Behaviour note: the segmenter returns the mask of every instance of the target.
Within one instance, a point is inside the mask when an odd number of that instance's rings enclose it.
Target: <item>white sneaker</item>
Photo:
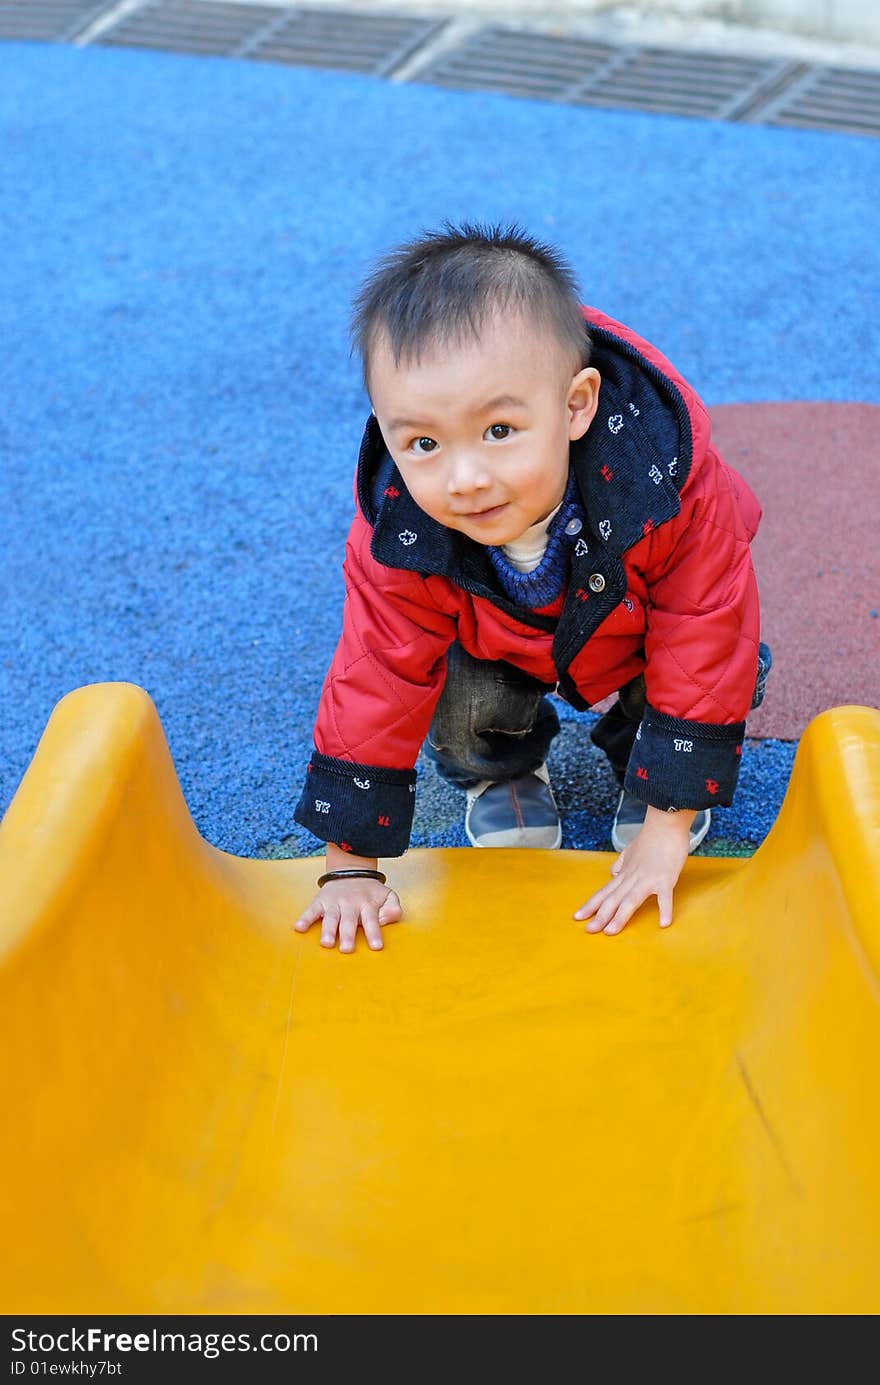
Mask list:
[[[615,850],[622,851],[638,834],[644,824],[648,805],[624,790],[621,794],[611,829],[611,841]],[[691,825],[689,843],[689,853],[694,851],[707,835],[711,821],[711,810],[705,809],[697,812]]]
[[[545,763],[536,770],[507,781],[483,781],[467,791],[465,829],[469,840],[474,847],[522,847],[548,849],[559,849],[562,837],[562,828]]]

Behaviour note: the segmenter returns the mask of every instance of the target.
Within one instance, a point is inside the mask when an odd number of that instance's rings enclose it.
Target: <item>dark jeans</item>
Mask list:
[[[448,651],[446,684],[437,705],[424,747],[425,755],[434,761],[442,778],[461,788],[469,788],[482,780],[505,781],[537,769],[546,760],[550,745],[560,728],[558,716],[547,694],[556,685],[543,683],[506,661],[476,660],[455,642]],[[640,676],[621,689],[616,704],[592,727],[591,740],[605,752],[621,785],[645,703],[645,680]]]

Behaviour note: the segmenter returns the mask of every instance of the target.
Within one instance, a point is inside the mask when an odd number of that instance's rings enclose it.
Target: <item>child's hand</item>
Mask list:
[[[618,856],[611,867],[612,881],[596,892],[573,916],[577,919],[588,919],[586,931],[592,933],[602,931],[609,935],[620,933],[632,915],[649,896],[657,895],[660,927],[671,925],[673,890],[689,852],[689,829],[695,813],[686,810],[669,814],[648,806],[645,823],[635,838]]]
[[[397,893],[380,882],[361,878],[327,881],[293,926],[296,931],[305,933],[315,921],[322,919],[321,946],[333,948],[338,936],[340,953],[354,951],[357,930],[360,923],[371,950],[382,950],[381,926],[399,921],[403,912]]]

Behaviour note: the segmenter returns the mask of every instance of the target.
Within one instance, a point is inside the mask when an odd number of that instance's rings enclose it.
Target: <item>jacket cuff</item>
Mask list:
[[[343,849],[367,857],[390,857],[402,855],[408,848],[412,827],[417,776],[415,770],[398,770],[344,761],[313,751],[302,793],[294,812],[294,820],[322,840],[338,844]]]
[[[740,769],[745,721],[727,725],[718,725],[679,719],[657,711],[648,705],[636,734],[625,777],[624,788],[639,800],[664,811],[674,809],[700,809],[731,805]]]

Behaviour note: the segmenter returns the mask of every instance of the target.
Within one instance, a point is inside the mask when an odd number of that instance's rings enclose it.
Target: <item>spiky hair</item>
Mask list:
[[[558,250],[530,236],[516,223],[505,227],[466,222],[456,225],[446,220],[440,230],[431,231],[392,250],[377,261],[354,299],[351,327],[352,349],[360,356],[365,386],[369,389],[370,357],[379,335],[389,344],[396,366],[403,360],[419,360],[423,351],[438,344],[446,347],[479,337],[484,324],[495,315],[521,314],[525,320],[550,332],[570,357],[575,372],[590,363],[591,341],[581,309],[577,282],[572,269]]]

